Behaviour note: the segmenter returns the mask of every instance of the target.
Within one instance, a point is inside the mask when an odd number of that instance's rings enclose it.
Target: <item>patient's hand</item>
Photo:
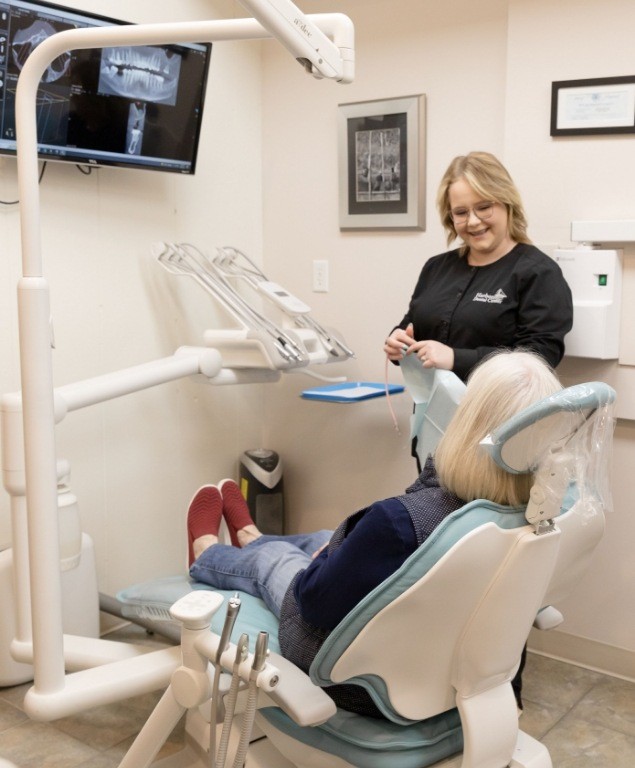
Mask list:
[[[311,555],[312,559],[314,559],[328,546],[330,542],[327,542],[324,544]]]

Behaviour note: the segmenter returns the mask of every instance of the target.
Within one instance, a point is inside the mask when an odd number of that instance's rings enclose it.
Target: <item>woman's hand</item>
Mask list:
[[[415,341],[413,337],[413,328],[411,324],[405,329],[395,329],[385,342],[384,350],[389,360],[398,362],[407,355],[415,354],[421,361],[424,368],[438,368],[448,370],[452,370],[454,363],[454,352],[452,348],[439,342],[432,340]]]
[[[408,350],[407,354],[415,354],[421,361],[424,368],[437,368],[447,370],[452,370],[454,363],[454,352],[452,348],[439,342],[432,340],[426,340],[419,342],[414,342]]]
[[[413,334],[413,327],[411,323],[405,330],[398,328],[394,330],[386,340],[383,350],[390,361],[397,362],[404,358],[414,341]]]

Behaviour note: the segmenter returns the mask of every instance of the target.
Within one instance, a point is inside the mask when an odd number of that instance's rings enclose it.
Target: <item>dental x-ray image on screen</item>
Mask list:
[[[41,159],[65,160],[80,164],[113,165],[194,173],[211,48],[211,43],[158,46],[126,46],[66,52],[53,61],[44,73],[37,96],[38,154]],[[0,153],[16,154],[15,97],[18,77],[30,53],[49,36],[68,29],[121,24],[126,22],[62,7],[47,2],[24,0],[0,0]]]
[[[182,56],[175,52],[169,52],[160,47],[152,46],[124,46],[103,49],[98,89],[100,93],[126,97],[138,100],[175,105],[177,96]]]

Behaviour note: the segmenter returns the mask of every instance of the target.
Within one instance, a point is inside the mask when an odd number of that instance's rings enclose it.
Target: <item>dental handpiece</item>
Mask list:
[[[264,667],[268,653],[268,640],[269,634],[265,631],[261,631],[257,637],[252,668],[250,674],[250,680],[255,680]]]
[[[303,351],[292,337],[249,304],[232,286],[216,261],[212,260],[196,247],[187,243],[172,245],[178,258],[170,261],[177,261],[180,271],[188,274],[219,299],[228,309],[250,325],[268,335],[273,341],[273,346],[283,359],[289,363],[303,363],[307,358]]]
[[[228,646],[230,639],[241,604],[240,599],[237,594],[229,599],[226,614],[214,662],[214,677],[211,702],[210,729],[209,748],[209,764],[210,768],[214,768],[216,760],[216,723],[218,711],[219,683],[222,670],[221,661],[222,654]]]
[[[229,645],[230,639],[241,604],[242,603],[237,593],[228,601],[228,606],[226,615],[215,660],[216,664],[220,665],[222,655]]]

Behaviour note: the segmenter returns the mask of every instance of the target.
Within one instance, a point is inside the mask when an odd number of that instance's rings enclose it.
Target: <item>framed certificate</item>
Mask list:
[[[551,114],[551,126],[550,135],[555,136],[564,136],[606,134],[622,134],[635,133],[635,75],[621,77],[552,82]]]

